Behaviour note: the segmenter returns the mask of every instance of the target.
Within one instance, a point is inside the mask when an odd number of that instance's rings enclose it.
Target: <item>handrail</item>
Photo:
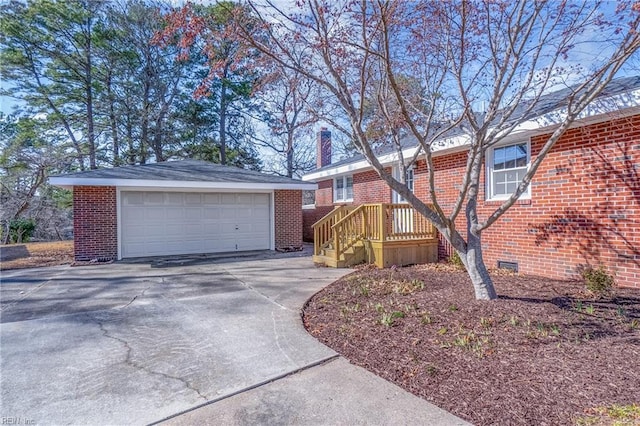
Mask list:
[[[364,204],[358,206],[331,226],[334,228],[341,224],[362,210],[362,209],[365,205]]]
[[[380,241],[393,241],[437,238],[437,234],[433,225],[428,219],[420,214],[408,204],[364,204],[357,206],[339,206],[313,225],[314,233],[314,254],[318,255],[333,242],[333,255],[338,261],[346,250],[363,240]]]
[[[314,254],[319,255],[321,251],[333,238],[333,232],[332,227],[335,222],[341,219],[356,207],[352,206],[336,206],[333,210],[313,225],[314,235]]]
[[[366,220],[361,213],[364,207],[361,205],[333,225],[332,227],[334,242],[335,257],[340,260],[341,255],[358,241],[364,237],[364,233],[367,227]]]
[[[334,215],[337,211],[338,210],[345,208],[347,206],[335,206],[333,210],[331,210],[328,214],[324,216],[312,225],[312,227],[314,227],[318,226],[322,223],[327,221],[331,219],[332,215]]]

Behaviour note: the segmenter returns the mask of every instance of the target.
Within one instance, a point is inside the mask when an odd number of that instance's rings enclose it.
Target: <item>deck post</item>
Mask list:
[[[383,242],[386,240],[387,233],[386,228],[386,204],[378,204],[379,214],[380,237]]]
[[[340,247],[340,239],[338,233],[339,232],[333,232],[334,242],[334,257],[337,262],[338,260],[341,252]]]

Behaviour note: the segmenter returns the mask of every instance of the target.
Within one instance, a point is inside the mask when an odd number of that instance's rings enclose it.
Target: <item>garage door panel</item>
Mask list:
[[[202,219],[202,209],[198,207],[190,207],[185,209],[185,219],[191,221],[196,220],[198,221]]]
[[[124,193],[126,194],[123,198],[123,203],[126,205],[143,205],[144,203],[144,193]]]
[[[136,226],[127,226],[122,229],[123,234],[126,234],[130,236],[132,241],[132,244],[136,244],[134,239],[142,239],[145,237],[146,233],[144,227]]]
[[[223,193],[225,194],[221,194],[221,203],[227,205],[232,205],[236,204],[236,194],[231,194]]]
[[[213,204],[214,205],[220,204],[221,200],[220,199],[220,194],[203,194],[203,204],[209,205]]]
[[[222,228],[220,224],[218,223],[205,223],[203,226],[203,233],[213,238],[221,232]]]
[[[161,225],[160,224],[160,228],[149,229],[149,236],[159,238],[179,239],[183,238],[183,234],[184,232],[183,228],[183,224],[172,224],[166,223]]]
[[[202,237],[203,229],[203,225],[199,223],[186,223],[184,226],[184,231],[185,235],[189,236],[193,236],[199,239],[203,238]]]
[[[236,215],[236,207],[234,206],[222,206],[220,212],[220,218],[223,219],[235,219]]]
[[[236,204],[243,205],[250,205],[254,204],[254,199],[256,198],[254,194],[238,194]]]
[[[269,194],[255,194],[254,196],[254,200],[253,204],[256,205],[269,206],[270,202],[270,198]]]
[[[203,219],[209,220],[212,219],[219,219],[220,217],[220,208],[216,206],[217,207],[215,207],[208,206],[204,208],[203,213]]]
[[[148,221],[153,221],[164,222],[166,217],[166,211],[164,208],[152,207],[145,210],[145,219]]]
[[[132,223],[140,223],[138,222],[145,219],[145,213],[144,209],[142,209],[131,207],[133,208],[128,209],[128,215],[124,217],[123,216],[122,222],[123,224]]]
[[[144,196],[144,204],[147,205],[164,205],[165,193],[159,192],[146,192]]]
[[[184,204],[184,194],[182,193],[167,193],[166,198],[166,204],[171,205],[178,205],[180,206]]]
[[[246,250],[269,249],[271,239],[270,214],[270,194],[263,194],[152,192],[131,192],[123,191],[121,195],[122,257],[158,256],[162,255],[223,252]]]
[[[252,211],[250,207],[247,207],[243,208],[239,208],[235,210],[235,217],[238,218],[243,219],[252,218],[253,216]]]
[[[185,204],[190,205],[198,205],[198,206],[202,205],[202,201],[201,194],[195,193],[186,193],[184,197],[185,197]]]
[[[167,207],[165,211],[167,213],[166,214],[165,218],[170,221],[173,220],[178,220],[183,218],[184,216],[184,208],[178,207]]]

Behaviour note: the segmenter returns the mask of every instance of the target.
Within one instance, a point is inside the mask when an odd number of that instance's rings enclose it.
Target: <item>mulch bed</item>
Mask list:
[[[517,425],[612,424],[602,411],[613,404],[628,406],[640,402],[640,291],[617,289],[609,296],[599,298],[586,292],[583,284],[494,271],[493,276],[499,299],[491,302],[475,301],[472,287],[467,274],[448,265],[423,265],[391,270],[364,268],[337,281],[314,296],[305,308],[302,319],[310,333],[351,361],[452,413],[477,425]],[[640,424],[640,417],[633,417],[627,424]]]

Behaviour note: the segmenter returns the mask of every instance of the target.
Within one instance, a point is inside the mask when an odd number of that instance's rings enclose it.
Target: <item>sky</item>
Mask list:
[[[603,53],[597,50],[599,47],[592,43],[584,43],[567,59],[566,64],[581,64],[588,63],[589,59]],[[7,114],[11,113],[15,107],[20,106],[21,102],[15,99],[4,96],[0,96],[0,112]],[[295,0],[271,0],[275,5],[285,10],[292,11],[295,7]],[[620,76],[630,75],[638,73],[637,69],[631,69],[627,68]],[[184,5],[185,0],[168,0],[168,2],[176,6]],[[5,89],[10,86],[10,82],[4,81],[0,81],[0,88]],[[616,2],[612,2],[606,6],[611,10],[607,13],[612,13]],[[200,0],[199,3],[209,4],[214,2],[214,0]],[[584,34],[586,40],[598,35],[592,34]],[[255,0],[260,3],[264,3],[268,0]],[[4,1],[0,0],[0,4]]]

